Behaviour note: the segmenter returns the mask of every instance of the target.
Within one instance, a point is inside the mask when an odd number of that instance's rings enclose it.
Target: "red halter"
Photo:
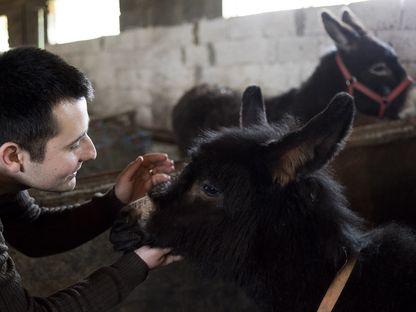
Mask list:
[[[389,104],[404,91],[408,88],[411,83],[413,83],[413,80],[409,75],[386,96],[382,96],[375,92],[370,89],[363,84],[358,81],[354,76],[352,76],[343,62],[338,52],[336,55],[336,62],[341,72],[345,79],[349,94],[353,95],[355,89],[359,91],[365,95],[379,104],[379,111],[378,115],[381,119],[383,117],[386,109]]]

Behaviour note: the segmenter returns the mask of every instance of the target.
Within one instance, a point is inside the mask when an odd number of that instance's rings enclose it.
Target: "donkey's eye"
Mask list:
[[[214,186],[208,183],[203,183],[201,187],[201,189],[207,196],[214,197],[219,196],[221,192]]]
[[[383,62],[378,62],[380,63],[373,64],[370,68],[370,73],[377,76],[387,76],[391,74],[391,71],[387,65]]]

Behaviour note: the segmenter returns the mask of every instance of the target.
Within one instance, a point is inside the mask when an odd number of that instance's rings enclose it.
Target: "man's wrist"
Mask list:
[[[122,200],[121,196],[117,195],[117,188],[115,184],[112,189],[114,196],[123,206],[128,204],[129,202],[125,200]]]
[[[126,204],[121,201],[117,196],[115,191],[115,187],[113,186],[112,188],[108,190],[106,194],[104,196],[106,199],[106,204],[111,210],[113,216],[113,220],[116,217],[119,212]]]
[[[149,268],[145,262],[134,252],[129,252],[124,254],[121,258],[112,265],[110,266],[117,270],[121,278],[124,282],[129,291],[133,289],[142,282],[146,279],[149,271]]]

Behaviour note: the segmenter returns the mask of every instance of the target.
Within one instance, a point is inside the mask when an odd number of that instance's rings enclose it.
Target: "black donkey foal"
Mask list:
[[[416,311],[416,238],[410,229],[393,224],[370,231],[365,231],[361,219],[350,210],[340,187],[324,168],[342,147],[350,131],[354,113],[353,99],[344,92],[335,96],[327,108],[301,127],[292,126],[290,120],[277,125],[268,124],[260,89],[251,86],[244,92],[241,116],[241,128],[226,129],[220,132],[207,133],[193,149],[191,161],[176,180],[150,194],[154,209],[141,220],[144,231],[155,246],[172,247],[174,252],[183,255],[205,272],[238,283],[263,311],[318,311],[331,311],[331,305],[336,304],[332,311]],[[340,296],[324,297],[330,285],[343,278],[347,280],[345,287],[331,288],[330,294],[342,291]],[[353,271],[348,279],[348,268]]]

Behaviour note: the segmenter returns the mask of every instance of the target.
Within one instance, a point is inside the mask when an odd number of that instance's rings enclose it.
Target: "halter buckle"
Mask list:
[[[349,87],[355,83],[357,82],[357,81],[356,77],[352,76],[351,78],[346,80],[345,82],[347,87]]]

